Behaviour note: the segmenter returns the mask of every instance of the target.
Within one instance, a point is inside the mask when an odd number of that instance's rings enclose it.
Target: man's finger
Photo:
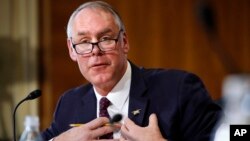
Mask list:
[[[125,123],[121,128],[121,134],[123,138],[127,138],[129,135],[129,131],[126,126]]]
[[[100,117],[98,118],[97,118],[83,125],[84,126],[91,130],[94,129],[101,127],[105,124],[109,122],[109,119],[105,117]]]
[[[120,141],[126,141],[126,140],[122,135],[119,140]]]
[[[124,121],[125,128],[126,127],[129,131],[130,128],[135,126],[135,123],[131,120],[128,118],[127,117]]]
[[[93,138],[97,138],[104,135],[115,131],[117,129],[115,127],[109,126],[104,126],[102,127],[101,127],[91,131],[92,137]]]
[[[152,127],[157,127],[158,129],[158,120],[156,114],[154,114],[154,113],[150,115],[149,120],[149,125],[147,126]]]

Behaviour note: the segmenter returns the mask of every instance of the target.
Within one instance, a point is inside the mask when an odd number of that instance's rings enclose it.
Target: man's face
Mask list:
[[[94,9],[86,8],[79,12],[76,16],[73,22],[72,27],[72,40],[68,40],[68,46],[70,55],[73,61],[77,61],[80,70],[83,76],[92,84],[97,87],[113,87],[120,79],[123,75],[126,69],[127,59],[127,55],[129,47],[126,35],[124,32],[121,32],[120,37],[119,34],[119,29],[113,18],[111,14],[99,9]],[[102,39],[109,38],[116,39],[119,36],[117,43],[115,49],[111,51],[103,52],[95,45],[93,50],[89,55],[85,56],[77,54],[73,48],[71,43],[76,44],[84,42],[97,42]]]

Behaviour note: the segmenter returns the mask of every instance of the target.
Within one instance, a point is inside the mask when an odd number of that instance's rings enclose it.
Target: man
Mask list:
[[[56,141],[63,140],[94,140],[101,139],[106,136],[106,138],[117,140],[144,141],[159,141],[163,140],[184,141],[208,141],[212,130],[218,118],[220,108],[212,101],[199,78],[192,74],[182,71],[174,70],[152,69],[147,69],[139,68],[127,60],[127,56],[129,49],[129,43],[124,26],[119,16],[109,4],[99,1],[92,1],[81,5],[70,17],[67,28],[67,34],[68,38],[67,43],[71,59],[77,62],[81,73],[90,83],[67,91],[59,100],[51,126],[41,134],[46,141],[52,139]],[[112,117],[118,113],[122,114],[123,118],[120,124],[108,125],[109,120],[107,117]],[[107,118],[102,116],[102,101],[104,98],[110,104],[106,110]],[[76,127],[69,127],[74,123],[80,123],[83,125]]]

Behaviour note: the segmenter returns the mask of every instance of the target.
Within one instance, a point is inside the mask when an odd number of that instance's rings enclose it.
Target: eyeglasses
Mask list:
[[[95,45],[103,52],[105,52],[113,50],[116,48],[116,45],[119,39],[120,35],[120,34],[122,30],[120,30],[118,34],[117,38],[113,39],[104,39],[100,41],[92,43],[93,42],[82,42],[77,44],[73,44],[72,39],[71,37],[71,39],[72,45],[75,50],[77,54],[82,55],[87,55],[91,53],[92,53],[93,49],[94,49]]]

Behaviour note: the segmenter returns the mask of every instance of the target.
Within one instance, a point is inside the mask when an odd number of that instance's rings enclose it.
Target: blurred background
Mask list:
[[[115,7],[120,14],[125,24],[131,48],[129,54],[129,58],[134,64],[148,68],[172,68],[186,70],[197,74],[204,82],[212,98],[217,101],[221,99],[222,95],[222,84],[225,77],[231,74],[250,73],[250,1],[248,0],[105,0]],[[41,124],[40,126],[42,130],[49,126],[52,119],[54,110],[59,97],[65,90],[82,84],[86,82],[79,72],[77,64],[72,61],[69,56],[66,44],[66,27],[68,19],[74,9],[87,0],[66,0],[62,1],[56,0],[0,0],[0,79],[0,140],[10,140],[12,137],[12,113],[14,106],[30,92],[39,87],[42,91],[42,96],[37,100],[26,102],[17,110],[17,133],[20,134],[23,129],[23,121],[25,115],[39,115]]]

